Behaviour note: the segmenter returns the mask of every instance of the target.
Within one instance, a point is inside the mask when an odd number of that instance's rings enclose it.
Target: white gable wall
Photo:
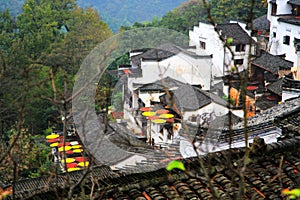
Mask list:
[[[224,51],[223,45],[216,32],[215,31],[213,26],[209,24],[199,22],[199,26],[194,26],[193,30],[189,32],[190,44],[190,46],[196,46],[196,52],[197,54],[203,52],[201,51],[205,51],[208,55],[213,55],[212,61],[214,66],[215,66],[215,73],[218,77],[223,75],[223,71]],[[205,49],[200,48],[200,42],[204,42],[205,44]]]
[[[287,2],[290,0],[276,0],[277,8],[277,15],[287,14],[291,14],[291,7]]]
[[[276,40],[274,37],[269,44],[270,48],[270,53],[274,55],[286,54],[286,55],[285,59],[290,61],[296,63],[297,59],[297,55],[295,51],[294,42],[293,42],[295,37],[299,39],[300,39],[300,26],[298,26],[282,22],[279,22],[277,28],[272,30],[274,31],[272,32],[276,31]],[[284,36],[290,36],[290,41],[289,45],[285,44],[283,44]]]
[[[204,90],[210,90],[211,80],[212,63],[210,58],[195,58],[190,56],[183,53],[180,53],[176,55],[164,60],[159,62],[155,61],[142,61],[141,65],[142,71],[142,77],[138,78],[128,78],[128,85],[130,90],[133,90],[132,83],[139,83],[144,84],[151,83],[169,76],[170,77],[176,80],[193,85],[202,85]]]
[[[214,102],[211,102],[211,103],[195,111],[185,111],[183,114],[183,120],[187,121],[189,118],[190,117],[194,115],[196,116],[199,115],[200,117],[205,115],[206,116],[207,116],[212,113],[214,117],[221,116],[222,116],[228,113],[228,108],[227,108],[222,105],[218,104]]]
[[[290,61],[296,63],[297,60],[297,56],[295,51],[294,44],[293,42],[295,37],[299,39],[300,39],[300,26],[298,26],[290,24],[283,22],[278,22],[278,16],[272,16],[271,13],[272,4],[270,3],[269,2],[268,9],[268,18],[270,21],[270,32],[269,49],[271,54],[276,55],[286,54],[286,58],[285,59]],[[288,0],[278,0],[276,1],[277,7],[277,15],[284,14],[291,14],[291,9],[292,9],[291,5],[287,4]],[[290,36],[290,43],[289,45],[285,44],[283,44],[283,40],[284,36]],[[276,33],[276,39],[274,36],[273,38],[273,33]]]
[[[203,51],[203,50],[209,55],[213,55],[212,61],[214,66],[215,66],[213,75],[217,76],[221,76],[227,73],[225,72],[229,70],[234,63],[231,54],[229,50],[224,48],[224,43],[220,40],[219,36],[212,25],[200,22],[198,26],[194,26],[193,30],[189,32],[190,42],[190,46],[196,46],[196,53]],[[237,65],[240,71],[247,68],[248,62],[248,56],[250,49],[250,45],[246,45],[244,52],[235,52],[235,46],[230,47],[234,55],[234,59],[243,59],[243,65]],[[245,25],[239,23],[243,29]],[[202,44],[205,43],[205,50]],[[254,48],[250,50],[254,53]],[[250,32],[246,31],[248,34]]]

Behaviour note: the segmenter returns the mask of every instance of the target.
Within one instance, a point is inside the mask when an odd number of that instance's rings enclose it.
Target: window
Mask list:
[[[245,46],[247,45],[243,44],[239,44],[237,45],[236,46],[235,51],[238,52],[244,52],[245,50]]]
[[[200,41],[200,48],[202,49],[206,49],[206,43],[202,41]]]
[[[272,8],[271,9],[271,15],[276,15],[277,11],[277,4],[273,3],[271,3]]]
[[[292,11],[293,15],[298,16],[300,15],[300,10],[298,5],[292,5]]]
[[[235,65],[243,65],[243,59],[235,59],[234,62]]]
[[[300,51],[300,39],[299,39],[295,37],[294,38],[294,43],[296,50],[296,51]]]
[[[283,44],[289,45],[290,43],[290,36],[287,36],[287,35],[283,37]]]
[[[276,38],[276,32],[273,32],[273,38]]]

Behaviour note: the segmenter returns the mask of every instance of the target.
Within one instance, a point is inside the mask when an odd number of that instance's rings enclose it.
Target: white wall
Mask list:
[[[270,45],[270,53],[274,55],[286,54],[286,58],[285,59],[295,63],[296,64],[297,59],[297,55],[295,51],[294,43],[293,42],[295,37],[299,39],[300,39],[300,26],[298,26],[286,23],[280,22],[279,21],[276,31],[276,37],[278,41],[278,44],[272,43],[274,44]],[[283,37],[287,35],[290,36],[290,43],[289,45],[283,44]]]
[[[282,93],[282,102],[284,102],[289,99],[293,98],[298,97],[300,96],[300,90],[283,90]]]
[[[270,21],[270,32],[269,49],[271,54],[276,55],[286,54],[286,58],[285,59],[290,61],[296,63],[297,57],[295,50],[293,40],[294,42],[294,37],[299,38],[300,38],[300,26],[298,26],[282,22],[278,22],[279,17],[271,15],[271,3],[269,3],[268,8],[268,18]],[[287,4],[288,0],[278,0],[276,1],[277,5],[277,13],[278,15],[283,14],[291,14],[291,9],[292,9],[291,5]],[[286,35],[290,36],[290,43],[289,45],[283,44],[283,37]],[[276,34],[276,38],[273,38],[273,32],[277,33]]]
[[[180,53],[176,55],[164,60],[160,62],[152,61],[142,61],[141,65],[142,71],[142,78],[128,78],[128,84],[129,88],[132,92],[133,89],[132,84],[135,83],[140,83],[142,84],[151,83],[169,76],[170,77],[176,80],[193,85],[202,85],[204,90],[209,90],[211,85],[211,81],[212,65],[211,58],[205,57],[207,58],[195,58],[185,54],[186,53]]]
[[[291,14],[291,4],[290,6],[287,2],[290,0],[276,0],[277,8],[277,15],[287,14]]]
[[[158,93],[154,92],[148,93],[144,92],[146,93],[139,93],[139,98],[145,103],[145,107],[150,107],[151,105],[150,106],[151,101],[155,101],[157,102],[161,101],[159,99],[159,97],[164,94],[166,93]]]
[[[189,31],[190,42],[190,46],[196,45],[196,54],[201,50],[206,52],[208,54],[213,56],[212,60],[214,67],[215,65],[214,73],[217,77],[226,74],[225,71],[230,70],[231,66],[233,66],[232,56],[229,50],[224,51],[224,47],[223,43],[219,38],[219,36],[212,25],[200,22],[198,26],[194,26],[193,30]],[[241,70],[246,69],[248,64],[248,56],[250,49],[250,45],[246,45],[245,52],[235,52],[235,46],[230,46],[234,54],[234,59],[244,59],[243,65],[237,66]],[[201,49],[200,45],[200,41],[205,42],[206,46],[205,49]],[[244,30],[246,24],[238,23]],[[224,62],[227,67],[224,67]],[[249,34],[249,31],[245,31]],[[237,23],[236,21],[232,23]]]
[[[211,102],[211,103],[201,108],[196,111],[185,111],[183,114],[183,120],[189,120],[187,119],[193,115],[198,116],[196,115],[201,115],[199,116],[209,113],[214,113],[214,116],[222,116],[228,113],[228,108],[225,107],[221,105],[217,104],[213,102]]]
[[[200,41],[205,42],[206,45],[205,52],[209,55],[213,54],[212,62],[215,67],[215,74],[218,76],[222,76],[223,74],[224,49],[222,43],[214,29],[212,25],[200,22],[198,26],[194,26],[194,29],[189,32],[190,44],[190,46],[196,45],[196,53],[198,54],[202,52],[204,50],[200,48]]]

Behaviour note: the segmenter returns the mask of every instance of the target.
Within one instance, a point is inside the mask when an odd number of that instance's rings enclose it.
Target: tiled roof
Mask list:
[[[226,113],[228,114],[218,117],[217,116],[215,120],[219,120],[224,122],[224,126],[228,128],[230,124],[229,122],[231,122],[232,126],[234,124],[236,124],[242,121],[242,118],[241,118],[237,116],[233,113],[229,114],[230,113]],[[214,121],[213,119],[212,123]]]
[[[270,28],[270,23],[268,19],[267,20],[267,15],[263,15],[263,16],[257,18],[253,20],[253,29],[256,30],[269,30]]]
[[[169,43],[165,44],[164,44],[156,48],[150,49],[140,54],[131,57],[131,61],[133,64],[134,65],[139,67],[141,66],[141,62],[142,60],[147,61],[161,61],[165,59],[169,58],[175,55],[180,53],[184,53],[192,57],[197,58],[211,58],[211,56],[206,54],[202,55],[198,55],[185,49],[173,44]]]
[[[290,16],[286,17],[281,17],[277,20],[280,22],[283,22],[299,26],[300,24],[300,19],[297,17],[293,16]]]
[[[284,88],[299,89],[300,89],[300,82],[299,80],[295,80],[287,77],[284,77],[283,80],[282,87]]]
[[[286,3],[297,5],[299,6],[300,4],[300,0],[290,0]]]
[[[262,50],[260,56],[254,59],[251,63],[252,64],[256,66],[264,69],[274,74],[278,74],[278,71],[281,69],[290,69],[293,67],[293,63],[289,61],[283,59],[277,56],[275,56],[266,52]]]
[[[73,184],[80,179],[80,178],[85,171],[77,171],[73,172],[60,174],[55,177],[47,176],[36,178],[20,180],[14,184],[15,198],[18,199],[40,199],[37,197],[42,196],[41,200],[42,199],[58,199],[55,193],[58,189],[60,190],[69,184]],[[93,168],[89,174],[89,177],[96,177],[99,179],[104,179],[113,177],[116,178],[120,175],[112,171],[109,167],[105,166],[98,166],[100,167]]]
[[[151,83],[145,84],[137,83],[133,83],[133,87],[143,91],[144,90],[155,90],[166,91],[166,87],[167,88],[170,90],[177,88],[182,85],[184,85],[184,83],[170,77],[166,77],[164,78]]]
[[[258,108],[256,109],[262,110],[266,110],[271,108],[279,104],[278,103],[276,100],[269,100],[267,95],[262,95],[264,96],[258,97],[256,98],[255,105]]]
[[[232,45],[243,44],[250,44],[250,41],[253,39],[246,33],[248,32],[244,31],[242,27],[237,23],[227,23],[225,24],[218,24],[216,28],[219,31],[221,31],[221,36],[224,38],[232,38],[233,40]]]
[[[249,118],[249,132],[257,130],[263,130],[274,125],[276,125],[282,129],[284,137],[279,138],[278,142],[267,144],[263,143],[261,139],[255,139],[250,150],[250,158],[245,169],[243,168],[245,149],[241,148],[228,150],[212,153],[200,158],[191,158],[182,160],[187,169],[185,172],[174,170],[170,172],[165,170],[168,161],[173,158],[171,154],[177,155],[175,150],[172,154],[167,152],[163,153],[144,162],[140,162],[135,166],[130,166],[119,171],[112,171],[109,167],[105,166],[93,168],[92,173],[87,174],[83,187],[88,194],[91,190],[93,180],[96,193],[95,198],[102,199],[177,199],[217,199],[212,195],[217,194],[220,198],[229,199],[285,199],[281,194],[282,189],[287,188],[300,188],[300,164],[299,160],[300,152],[300,98],[298,98],[284,103],[261,113],[258,118]],[[14,188],[16,199],[56,199],[67,194],[69,187],[80,179],[84,171],[79,171],[71,173],[53,176],[17,181]],[[237,125],[232,133],[232,137],[243,135],[243,126]],[[245,186],[243,195],[238,197],[240,183]],[[74,195],[80,196],[80,185],[74,189]],[[176,145],[170,148],[179,149]],[[241,174],[245,177],[241,180]]]
[[[175,104],[178,108],[180,110],[190,111],[197,110],[211,103],[211,101],[210,97],[206,95],[199,89],[188,84],[184,84],[176,90],[175,89],[174,96],[174,102]]]
[[[186,111],[190,111],[197,110],[207,105],[212,102],[221,105],[225,107],[227,106],[227,102],[223,99],[217,95],[213,93],[199,89],[199,88],[186,84],[175,90],[174,94],[175,96],[174,102],[177,106],[178,108]]]
[[[291,112],[277,118],[276,121],[277,125],[282,129],[282,137],[285,138],[289,138],[300,137],[300,107],[295,110]]]
[[[272,83],[267,86],[267,89],[275,94],[279,95],[280,97],[282,94],[282,88],[283,80],[282,78]]]
[[[132,199],[136,200],[159,199],[243,199],[286,199],[282,196],[281,191],[286,188],[300,188],[300,165],[299,161],[300,151],[300,140],[294,139],[289,139],[267,145],[262,141],[258,137],[250,149],[250,156],[246,168],[243,168],[244,161],[243,157],[245,153],[244,149],[234,149],[213,153],[201,158],[191,158],[182,160],[186,168],[186,171],[175,170],[169,171],[163,168],[144,173],[138,173],[123,175],[115,173],[107,168],[98,168],[98,174],[91,176],[88,175],[85,183],[83,186],[87,195],[91,190],[92,181],[98,184],[94,184],[95,199]],[[49,179],[49,177],[16,182],[16,189],[21,187],[28,191],[15,189],[16,199],[25,199],[32,196],[36,199],[56,199],[60,196],[66,196],[69,186],[65,185],[65,192],[62,184],[56,184],[57,178]],[[74,190],[74,196],[80,197],[80,186]],[[70,174],[72,182],[77,180],[72,178],[82,174]],[[58,176],[58,180],[64,180],[63,176]]]
[[[247,122],[249,126],[255,126],[260,124],[264,122],[272,122],[278,117],[282,115],[284,115],[293,111],[299,108],[300,106],[300,98],[297,98],[292,100],[283,102],[283,103],[266,110],[265,110],[258,114],[248,119]],[[244,127],[244,123],[240,123],[233,127],[238,129]]]

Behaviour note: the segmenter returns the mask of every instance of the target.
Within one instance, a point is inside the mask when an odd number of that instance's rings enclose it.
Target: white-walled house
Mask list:
[[[285,54],[285,59],[291,61],[295,63],[297,62],[297,55],[295,50],[294,39],[300,39],[300,0],[272,0],[268,2],[268,12],[267,16],[270,22],[270,31],[269,50],[271,54],[276,55],[280,55]]]
[[[140,85],[134,92],[141,100],[144,104],[146,108],[151,108],[151,111],[165,109],[166,104],[170,113],[174,114],[174,122],[180,127],[187,122],[196,126],[207,127],[209,123],[218,117],[226,115],[228,113],[227,102],[215,94],[202,90],[197,87],[184,83],[180,82],[169,77],[167,78],[144,85],[140,84],[134,84],[136,87]],[[158,124],[148,119],[146,123],[139,122],[145,128],[141,128],[148,133],[147,134],[148,142],[151,134],[155,144],[163,142],[172,142],[173,137],[176,140],[176,131],[173,130],[172,139],[168,139],[168,128],[168,124]],[[136,121],[142,121],[142,116],[141,112],[136,112]],[[170,99],[168,94],[166,94],[165,88],[168,88],[168,92],[172,97]],[[152,99],[153,104],[149,103],[150,99]]]
[[[139,83],[144,84],[151,83],[162,78],[169,77],[182,82],[187,83],[191,85],[197,85],[201,86],[205,90],[210,90],[211,84],[211,80],[213,67],[212,65],[211,56],[202,51],[201,55],[193,53],[179,47],[169,44],[163,46],[158,49],[151,49],[144,52],[140,54],[134,54],[131,58],[132,66],[141,69],[141,76],[137,77],[128,77],[128,86],[130,90],[134,89],[132,86],[133,83]]]
[[[217,76],[222,76],[228,74],[228,71],[230,71],[233,64],[236,64],[240,71],[247,68],[250,49],[250,44],[252,43],[251,53],[254,53],[254,45],[255,41],[250,37],[250,32],[245,30],[245,25],[240,23],[234,22],[222,24],[219,24],[215,27],[210,24],[200,22],[198,26],[194,26],[193,30],[189,31],[190,42],[190,46],[196,46],[196,53],[204,50],[207,54],[212,55],[212,59],[213,65],[217,68],[216,72]],[[230,45],[230,47],[234,55],[234,59],[233,60],[229,49],[224,47],[224,41],[227,41],[228,38],[232,38]],[[219,37],[223,38],[223,42]]]
[[[139,85],[139,86],[155,82],[163,79],[168,77],[177,81],[188,84],[197,86],[204,90],[210,90],[212,83],[212,74],[214,70],[211,56],[207,54],[203,51],[201,55],[197,55],[181,48],[173,45],[168,44],[163,46],[159,49],[150,49],[142,51],[138,54],[135,50],[131,55],[131,65],[133,69],[139,69],[139,76],[134,76],[129,73],[127,80],[127,90],[131,92],[132,101],[130,102],[130,106],[125,107],[125,109],[130,110],[134,110],[138,109],[138,100],[136,95],[132,92],[138,88],[133,85]]]

